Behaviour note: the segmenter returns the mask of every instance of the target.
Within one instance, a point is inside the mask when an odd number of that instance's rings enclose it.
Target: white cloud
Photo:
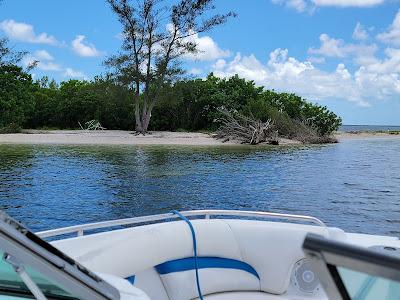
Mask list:
[[[93,44],[85,43],[84,41],[86,37],[83,35],[77,35],[76,37],[71,43],[73,51],[80,56],[87,57],[92,57],[101,56],[102,54],[101,52],[96,49],[96,48]]]
[[[196,43],[197,45],[198,52],[194,54],[190,54],[186,55],[187,60],[188,59],[204,61],[213,61],[221,58],[230,57],[230,51],[221,49],[215,41],[211,37],[207,36],[200,37],[197,33],[185,39],[188,41]]]
[[[386,48],[384,52],[385,54],[385,58],[383,59],[378,60],[378,58],[376,61],[369,64],[365,64],[364,68],[370,72],[375,73],[380,75],[391,74],[395,74],[400,73],[400,49],[390,48]]]
[[[305,0],[271,0],[272,3],[286,6],[286,7],[294,9],[299,12],[304,12],[311,9],[312,7],[311,3],[309,1]]]
[[[63,77],[72,78],[86,79],[87,77],[83,72],[75,70],[69,67],[65,67],[55,62],[53,57],[50,53],[45,50],[38,50],[31,54],[27,54],[23,59],[22,62],[25,67],[29,66],[36,62],[36,68],[43,71],[49,71],[61,73]]]
[[[358,40],[364,40],[368,39],[368,33],[366,29],[358,22],[357,22],[356,26],[353,32],[353,36],[352,34],[353,39]]]
[[[19,41],[23,42],[32,43],[43,44],[56,45],[60,44],[54,36],[49,35],[45,33],[36,34],[32,25],[26,23],[18,22],[14,21],[16,20],[8,19],[10,20],[5,20],[0,23],[0,28],[8,38]]]
[[[400,50],[391,49],[386,51],[386,59],[367,66],[362,66],[352,73],[343,63],[339,63],[334,71],[324,71],[318,68],[309,61],[301,61],[289,56],[287,49],[277,49],[270,53],[269,59],[266,64],[261,63],[254,55],[244,56],[238,54],[229,62],[222,60],[213,65],[214,72],[217,76],[228,77],[237,74],[250,80],[254,80],[258,85],[262,85],[269,89],[275,89],[279,91],[288,91],[297,93],[311,100],[337,99],[341,99],[353,102],[361,106],[368,106],[371,99],[385,99],[388,97],[400,97]]]
[[[226,61],[223,59],[218,59],[213,66],[214,69],[223,69],[226,65]]]
[[[307,60],[312,63],[317,64],[322,64],[326,62],[324,61],[326,61],[324,57],[318,57],[312,56],[307,59]]]
[[[85,79],[87,78],[85,74],[81,71],[75,70],[71,68],[66,68],[63,74],[64,77],[73,78],[81,79]]]
[[[290,9],[293,9],[301,13],[306,12],[311,14],[315,11],[316,7],[316,6],[313,1],[309,0],[271,0],[272,3],[284,6]]]
[[[385,43],[397,46],[400,46],[400,10],[399,10],[396,15],[391,25],[388,29],[388,30],[382,33],[377,35],[377,39]]]
[[[378,5],[384,3],[385,0],[271,0],[272,3],[282,5],[294,9],[299,12],[312,12],[318,7],[370,7]]]
[[[49,61],[39,61],[37,67],[42,70],[47,71],[59,71],[61,70],[61,66],[59,64]]]
[[[321,34],[319,38],[321,43],[320,48],[309,48],[308,53],[315,55],[320,55],[326,57],[334,57],[338,58],[353,57],[355,62],[358,64],[370,63],[375,61],[375,54],[378,48],[375,44],[365,45],[367,44],[358,44],[346,43],[340,39],[335,39],[326,34]]]
[[[35,51],[35,57],[36,57],[40,60],[54,60],[54,58],[45,50],[39,50]]]
[[[329,6],[348,7],[369,7],[378,5],[383,4],[385,0],[313,0],[314,4],[317,6]]]
[[[23,63],[25,67],[29,66],[36,62],[36,66],[39,70],[48,71],[61,71],[62,67],[58,64],[54,62],[54,58],[45,50],[39,50],[32,53],[34,54],[29,54],[24,57],[22,63]]]

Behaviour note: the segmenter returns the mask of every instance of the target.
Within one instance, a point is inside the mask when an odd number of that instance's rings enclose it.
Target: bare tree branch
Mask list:
[[[277,131],[274,130],[274,125],[270,118],[266,123],[243,115],[236,112],[232,113],[224,109],[219,109],[219,111],[223,116],[218,120],[221,124],[215,137],[224,141],[234,140],[243,143],[255,145],[264,142],[268,142],[272,144],[278,144],[278,138]]]

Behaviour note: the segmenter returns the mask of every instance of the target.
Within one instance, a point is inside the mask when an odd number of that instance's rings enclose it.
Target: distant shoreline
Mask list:
[[[134,135],[134,132],[130,131],[111,130],[99,131],[67,130],[25,130],[21,133],[5,134],[0,134],[0,144],[65,144],[88,145],[165,145],[210,146],[237,146],[242,144],[231,141],[223,143],[223,142],[214,138],[209,134],[203,133],[159,131],[151,133],[147,135]],[[338,140],[371,138],[400,137],[400,134],[392,134],[380,132],[339,132],[334,135]],[[284,139],[280,139],[280,145],[287,145],[302,144],[294,140]]]
[[[336,138],[340,141],[340,140],[349,139],[353,139],[372,138],[386,138],[391,137],[396,138],[400,138],[400,131],[352,131],[348,132],[340,131],[334,134]]]

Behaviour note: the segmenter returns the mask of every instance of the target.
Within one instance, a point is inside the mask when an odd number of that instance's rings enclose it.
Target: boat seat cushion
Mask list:
[[[149,268],[149,269],[139,272],[135,274],[135,278],[134,285],[140,289],[146,292],[150,299],[159,300],[170,300],[166,292],[163,282],[162,282],[158,273],[154,268]]]
[[[260,221],[253,221],[233,219],[216,219],[206,220],[192,220],[196,234],[199,257],[216,257],[244,262],[255,270],[260,279],[245,270],[224,268],[206,268],[200,270],[200,280],[202,288],[204,294],[238,291],[261,291],[273,294],[285,294],[289,286],[291,273],[296,262],[304,258],[304,254],[301,247],[306,233],[311,232],[324,235],[328,235],[328,229],[314,226]],[[106,232],[53,242],[54,245],[92,270],[115,275],[126,278],[167,262],[187,258],[193,256],[193,243],[191,233],[186,223],[181,221],[135,227],[116,231]],[[189,299],[197,297],[195,274],[194,270],[190,270],[158,275],[170,299]],[[345,233],[337,231],[334,236],[339,238]],[[139,279],[139,276],[135,276],[135,286]]]
[[[243,290],[260,291],[260,282],[257,277],[245,271],[236,269],[229,269],[210,268],[206,269],[199,269],[199,273],[201,292],[205,295],[226,291],[238,291]],[[196,298],[198,295],[195,273],[193,269],[188,271],[177,272],[161,275],[161,278],[168,295],[170,299],[177,300],[186,300]]]

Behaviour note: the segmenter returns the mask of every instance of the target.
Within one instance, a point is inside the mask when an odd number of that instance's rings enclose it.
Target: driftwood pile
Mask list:
[[[248,144],[255,145],[263,142],[267,142],[271,144],[278,144],[278,133],[274,129],[273,123],[270,118],[266,123],[243,115],[238,113],[232,113],[223,109],[218,110],[223,116],[217,120],[222,124],[216,133],[216,138],[225,141],[233,140],[238,141],[244,144]]]
[[[95,120],[91,120],[87,122],[85,122],[85,126],[82,126],[80,122],[78,120],[78,123],[82,130],[89,131],[105,130],[107,128],[102,127],[99,121]]]

